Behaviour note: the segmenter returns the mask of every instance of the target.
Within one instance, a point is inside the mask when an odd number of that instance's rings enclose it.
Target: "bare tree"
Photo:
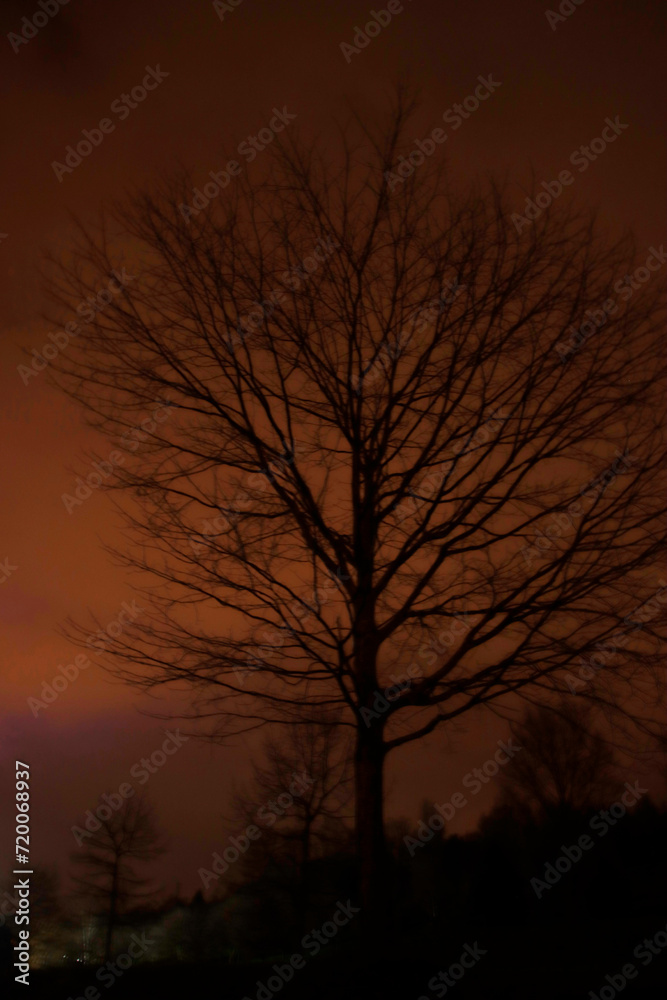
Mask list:
[[[117,449],[114,485],[129,492],[126,564],[152,574],[153,609],[109,645],[121,677],[147,687],[185,681],[194,692],[193,714],[217,736],[289,718],[290,709],[303,720],[335,707],[355,733],[355,805],[362,907],[370,924],[382,917],[384,888],[383,779],[387,754],[483,704],[500,711],[507,696],[565,690],[564,671],[622,633],[608,668],[591,671],[579,694],[623,706],[629,690],[650,694],[664,620],[661,603],[644,628],[626,633],[625,618],[658,589],[656,564],[665,550],[664,492],[658,475],[664,460],[663,282],[656,275],[635,292],[627,281],[639,261],[631,243],[607,238],[593,220],[557,203],[518,233],[507,194],[489,181],[457,195],[433,157],[400,184],[392,169],[411,144],[410,106],[400,97],[385,128],[352,117],[337,149],[286,139],[256,177],[242,175],[203,208],[192,209],[193,182],[185,176],[130,199],[97,230],[87,227],[51,282],[54,300],[71,310],[106,284],[124,260],[133,278],[90,319],[56,361],[60,380]],[[154,421],[139,423],[158,403],[170,405]]]
[[[103,913],[105,918],[105,946],[104,957],[106,962],[112,953],[113,935],[119,916],[128,910],[155,897],[156,891],[150,880],[136,872],[139,866],[157,859],[164,851],[161,837],[156,828],[153,812],[146,799],[140,796],[124,799],[123,805],[104,819],[98,818],[100,828],[89,835],[81,850],[72,854],[72,860],[81,874],[73,876],[78,893],[90,901],[97,911]]]
[[[575,701],[570,698],[555,706],[545,705],[527,710],[522,719],[511,725],[511,734],[523,751],[514,755],[501,773],[500,780],[504,795],[509,801],[523,804],[536,819],[554,821],[598,807],[610,801],[616,789],[614,751],[595,726],[593,705]]]
[[[263,761],[254,763],[250,785],[234,794],[232,816],[235,826],[257,824],[264,829],[262,838],[247,856],[243,869],[244,877],[270,866],[281,873],[280,885],[291,887],[298,921],[304,927],[311,887],[310,872],[311,862],[346,844],[349,837],[350,806],[352,794],[350,740],[344,727],[314,723],[291,726],[282,738],[272,737],[264,742],[262,751]],[[288,807],[281,806],[281,796],[292,799]],[[296,783],[298,794],[290,795],[287,790]]]

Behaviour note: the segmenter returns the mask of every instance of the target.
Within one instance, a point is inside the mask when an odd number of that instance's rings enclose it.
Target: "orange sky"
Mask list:
[[[27,704],[76,652],[56,631],[65,618],[90,607],[106,622],[115,618],[122,602],[132,598],[132,585],[101,548],[116,530],[108,498],[98,492],[68,515],[60,496],[87,467],[81,450],[92,440],[75,408],[51,389],[43,373],[24,384],[17,371],[24,349],[41,348],[50,329],[40,319],[39,248],[55,250],[68,239],[70,211],[90,219],[102,203],[181,161],[195,167],[200,178],[222,167],[244,139],[268,123],[275,108],[288,107],[306,134],[323,129],[349,96],[366,108],[377,106],[398,72],[407,70],[423,90],[418,139],[441,124],[443,112],[473,92],[480,76],[492,75],[502,85],[450,137],[437,155],[448,156],[455,176],[488,170],[512,176],[519,210],[532,163],[538,184],[571,166],[570,154],[600,134],[607,116],[630,126],[582,173],[562,197],[597,206],[614,233],[633,226],[640,255],[665,238],[665,146],[659,108],[665,85],[657,68],[664,65],[664,13],[659,3],[586,2],[552,31],[541,3],[476,0],[463,5],[413,0],[349,64],[340,49],[369,18],[369,5],[351,0],[314,4],[299,0],[244,0],[221,21],[210,2],[166,0],[71,0],[16,53],[7,37],[38,9],[36,1],[4,0],[0,15],[4,132],[0,226],[1,361],[3,434],[0,557],[16,568],[0,587],[4,655],[0,676],[0,800],[9,796],[14,755],[32,763],[37,858],[63,865],[74,844],[69,829],[106,789],[117,788],[135,762],[161,745],[166,724],[137,714],[152,704],[91,668],[35,719]],[[248,747],[213,748],[189,741],[146,786],[171,839],[177,878],[187,890],[196,888],[196,872],[224,835],[220,819],[232,775],[242,775]],[[482,717],[448,740],[442,735],[400,752],[391,766],[390,814],[417,814],[421,797],[443,801],[460,788],[462,775],[491,756],[505,726]],[[51,165],[107,116],[116,126],[80,165],[59,182]],[[122,120],[110,111],[112,103],[158,65],[169,76]],[[451,830],[469,829],[492,800],[491,788],[454,821]],[[11,830],[5,809],[0,824],[0,857],[10,857]]]

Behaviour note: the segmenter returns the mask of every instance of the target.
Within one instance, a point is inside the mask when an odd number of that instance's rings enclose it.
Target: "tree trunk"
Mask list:
[[[118,891],[118,870],[116,865],[113,870],[112,882],[110,894],[110,901],[106,936],[105,947],[105,962],[108,962],[112,954],[113,936],[116,920],[117,899]]]
[[[357,591],[354,598],[354,667],[359,710],[366,709],[357,718],[357,740],[355,756],[355,826],[362,928],[367,951],[378,951],[389,922],[385,902],[388,898],[386,871],[386,849],[383,816],[384,798],[384,717],[375,715],[373,707],[378,695],[378,632],[375,619],[375,595],[373,575],[376,526],[373,516],[373,485],[367,470],[359,469],[356,456],[352,479],[359,489],[355,498],[355,524],[354,539],[355,561],[357,568]]]
[[[307,920],[309,899],[309,877],[310,851],[312,819],[308,815],[304,822],[304,828],[301,841],[300,875],[299,879],[298,900],[298,917],[301,933],[305,933]]]
[[[384,825],[384,754],[382,728],[379,722],[375,725],[358,730],[355,760],[355,813],[356,843],[359,872],[361,919],[366,940],[379,944],[384,939],[389,926],[389,894],[387,890],[387,856]]]

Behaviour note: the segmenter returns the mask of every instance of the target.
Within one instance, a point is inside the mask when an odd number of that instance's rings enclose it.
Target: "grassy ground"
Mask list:
[[[475,1000],[590,1000],[590,992],[599,997],[601,987],[610,988],[605,975],[618,975],[625,964],[632,961],[639,974],[620,991],[625,1000],[664,1000],[667,981],[667,948],[645,967],[632,953],[635,946],[665,926],[667,920],[653,915],[633,925],[612,914],[606,923],[545,929],[504,926],[484,929],[475,934],[438,941],[437,931],[409,939],[384,960],[363,961],[353,951],[328,949],[296,972],[288,984],[274,979],[271,989],[259,989],[274,975],[273,962],[242,965],[202,964],[194,966],[137,965],[107,987],[95,980],[95,968],[32,973],[30,997],[53,1000],[86,999],[85,988],[97,984],[100,998],[108,996],[115,1000],[155,997],[164,1000],[186,997],[209,998],[213,1000],[269,1000],[276,995],[287,1000],[335,1000],[346,998],[369,1000],[432,1000],[438,996]],[[428,986],[432,977],[458,960],[466,942],[473,947],[476,940],[487,953],[457,982],[439,994]],[[605,991],[604,1000],[610,1000],[611,994]]]

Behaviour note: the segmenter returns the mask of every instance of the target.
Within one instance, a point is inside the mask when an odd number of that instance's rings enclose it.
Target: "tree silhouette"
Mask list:
[[[89,900],[98,912],[103,913],[105,918],[105,937],[104,960],[108,960],[112,953],[114,931],[120,915],[132,907],[155,898],[155,889],[150,887],[150,880],[136,873],[138,866],[154,860],[164,852],[161,837],[156,828],[153,812],[146,799],[140,796],[123,799],[123,804],[105,819],[98,819],[100,828],[90,835],[81,850],[72,854],[72,860],[82,874],[73,876],[78,894]]]
[[[555,706],[544,705],[526,711],[522,719],[511,725],[512,736],[524,752],[515,754],[500,774],[500,781],[505,797],[511,802],[522,804],[538,820],[556,822],[611,802],[618,785],[614,780],[615,765],[614,752],[595,727],[593,706],[570,698]]]
[[[265,808],[259,819],[261,829],[263,815],[268,825],[262,830],[262,837],[245,858],[242,870],[245,878],[265,872],[268,866],[278,873],[280,886],[291,892],[300,929],[304,931],[311,888],[310,868],[312,861],[347,845],[349,829],[345,822],[352,817],[348,810],[352,794],[350,742],[346,729],[329,724],[307,723],[291,727],[282,738],[272,737],[264,741],[261,762],[254,762],[252,776],[248,786],[235,794],[232,805],[232,817],[235,828],[258,823],[258,809]],[[295,781],[295,776],[300,780],[289,807],[281,808],[280,798]],[[272,808],[265,803],[279,803]]]
[[[623,632],[609,666],[590,673],[579,696],[627,707],[629,690],[650,693],[664,621],[662,604],[639,631],[625,621],[658,587],[655,565],[665,550],[664,498],[658,474],[664,459],[663,283],[658,275],[634,293],[625,280],[638,261],[631,242],[605,237],[594,220],[557,203],[517,233],[508,192],[489,181],[457,194],[433,156],[400,185],[384,178],[412,142],[411,104],[400,97],[383,128],[354,117],[342,129],[341,146],[302,144],[293,130],[264,157],[256,175],[243,175],[204,208],[189,212],[193,181],[183,175],[128,199],[98,229],[86,226],[50,282],[53,300],[71,310],[125,262],[133,276],[55,360],[59,381],[120,451],[106,482],[128,492],[126,564],[151,575],[151,609],[108,645],[120,677],[147,687],[185,681],[195,697],[192,715],[216,737],[296,716],[308,719],[336,707],[355,734],[355,806],[362,909],[370,925],[384,915],[384,772],[387,755],[480,705],[497,706],[509,695],[566,690],[563,672]],[[69,634],[84,639],[91,627],[72,623]],[[159,418],[141,421],[158,404],[166,407]]]

